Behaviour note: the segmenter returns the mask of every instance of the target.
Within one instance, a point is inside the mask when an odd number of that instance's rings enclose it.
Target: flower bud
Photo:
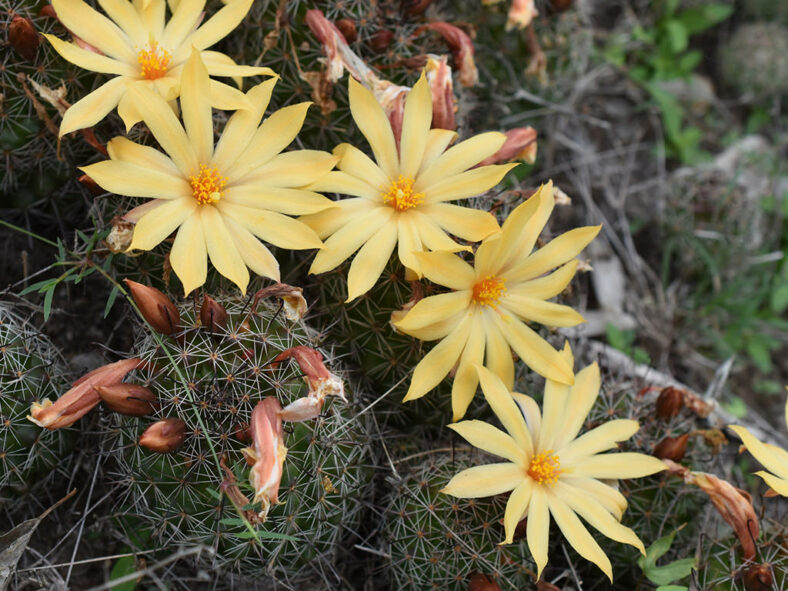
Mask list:
[[[422,15],[427,10],[434,0],[403,0],[402,5],[402,9],[407,16],[414,17]]]
[[[287,449],[284,444],[284,432],[282,427],[281,406],[276,397],[267,397],[257,403],[253,411],[250,429],[253,447],[244,449],[247,458],[252,460],[253,464],[250,473],[250,482],[255,492],[253,502],[260,502],[262,506],[258,515],[260,519],[264,521],[272,504],[278,503],[278,492],[283,472],[283,465],[287,453]]]
[[[771,591],[775,589],[774,584],[774,577],[772,567],[768,564],[753,564],[744,568],[741,577],[744,586],[747,591]]]
[[[665,387],[660,393],[656,402],[656,413],[658,417],[667,420],[673,417],[677,416],[684,404],[684,398],[681,391],[673,387]]]
[[[150,425],[139,438],[139,444],[144,447],[157,453],[170,453],[179,447],[183,442],[185,438],[185,432],[186,426],[184,422],[179,419],[173,418],[167,418],[158,421]]]
[[[144,319],[160,334],[171,335],[177,332],[180,324],[180,318],[178,310],[168,297],[158,289],[135,282],[128,279],[123,280],[129,288],[132,296]]]
[[[541,580],[537,582],[536,587],[537,591],[561,591],[561,589],[555,585],[545,581]]]
[[[154,413],[156,402],[156,397],[150,389],[140,385],[129,383],[119,383],[114,385],[104,386],[96,386],[95,388],[101,399],[107,406],[112,411],[131,416],[145,416]]]
[[[348,43],[353,43],[357,38],[357,33],[356,26],[353,20],[345,18],[337,21],[336,24],[337,29],[341,32],[343,36]]]
[[[200,312],[201,325],[206,328],[211,333],[216,333],[226,330],[228,315],[226,309],[214,299],[207,295],[204,297]]]
[[[53,430],[70,426],[86,414],[102,400],[95,388],[120,383],[128,372],[138,367],[143,362],[138,357],[105,365],[90,372],[75,382],[70,390],[57,399],[54,403],[48,399],[32,403],[31,411],[27,418],[38,426]]]
[[[689,434],[684,434],[678,437],[674,437],[666,436],[655,446],[653,455],[660,459],[668,459],[678,463],[685,456]]]
[[[469,584],[468,591],[501,591],[501,588],[498,583],[491,579],[486,575],[476,572],[471,575]]]
[[[40,42],[38,35],[31,20],[15,14],[12,18],[8,26],[8,42],[21,57],[28,61],[34,61],[38,46]]]

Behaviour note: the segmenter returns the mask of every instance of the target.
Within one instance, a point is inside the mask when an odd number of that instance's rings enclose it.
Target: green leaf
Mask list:
[[[114,286],[107,300],[103,316],[103,318],[107,318],[108,315],[112,308],[117,297],[120,292],[119,286]]]
[[[47,291],[45,295],[43,304],[44,320],[46,322],[50,316],[53,298],[56,285],[52,285],[52,287]]]
[[[246,523],[243,519],[239,518],[224,518],[220,520],[220,524],[231,526],[236,526],[245,527]]]
[[[256,536],[261,539],[276,539],[294,542],[298,542],[298,539],[287,535],[274,532],[262,531],[257,531]],[[238,538],[243,539],[248,539],[255,538],[255,533],[248,531],[244,531],[233,535]]]
[[[784,282],[776,286],[772,292],[770,298],[770,309],[774,314],[779,315],[783,313],[788,305],[788,282]]]
[[[689,575],[695,567],[695,562],[694,558],[690,558],[680,559],[663,566],[656,566],[657,560],[663,556],[670,548],[678,530],[673,532],[657,540],[647,549],[646,556],[638,558],[638,564],[642,569],[646,577],[653,583],[657,585],[668,585]]]
[[[116,580],[136,572],[136,562],[134,556],[126,556],[117,560],[112,567],[110,574],[110,580]],[[109,587],[114,591],[133,591],[137,584],[134,580]]]
[[[661,585],[654,591],[688,591],[688,587],[680,585]]]
[[[746,349],[749,356],[758,369],[764,373],[769,373],[772,369],[772,362],[770,349],[767,342],[761,339],[750,339],[746,345]]]
[[[670,20],[665,23],[665,28],[673,53],[677,54],[682,52],[687,48],[689,40],[689,36],[686,28],[679,20]]]
[[[676,19],[682,23],[689,35],[692,35],[701,32],[718,24],[726,19],[732,14],[734,7],[728,4],[714,3],[711,3],[689,9],[676,16]]]
[[[30,285],[21,291],[18,295],[25,295],[37,291],[41,292],[45,290],[47,285],[57,281],[53,279],[46,279],[35,283]]]

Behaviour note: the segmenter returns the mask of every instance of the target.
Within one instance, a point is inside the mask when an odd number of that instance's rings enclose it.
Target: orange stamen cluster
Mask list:
[[[193,192],[194,198],[201,204],[217,203],[224,194],[223,189],[227,183],[227,178],[220,175],[217,168],[210,169],[202,163],[198,174],[189,177]]]
[[[532,458],[527,474],[539,484],[547,484],[552,485],[556,483],[560,474],[561,474],[559,457],[553,454],[552,449],[545,452],[537,454]]]
[[[138,60],[141,70],[141,74],[145,79],[154,80],[162,77],[166,75],[172,55],[166,50],[160,47],[157,41],[151,40],[148,44],[149,49],[143,49],[138,54]]]
[[[472,301],[478,304],[491,307],[495,309],[502,292],[506,291],[505,283],[505,279],[498,277],[494,275],[490,275],[473,285]]]
[[[397,181],[392,181],[390,185],[383,195],[383,202],[393,207],[396,211],[401,212],[417,206],[423,202],[424,198],[424,193],[414,193],[412,187],[414,183],[414,179],[405,177],[400,175]]]

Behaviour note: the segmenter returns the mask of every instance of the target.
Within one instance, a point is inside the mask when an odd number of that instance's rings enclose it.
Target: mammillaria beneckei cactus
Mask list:
[[[26,491],[37,481],[46,480],[45,476],[64,466],[64,458],[71,446],[73,434],[63,430],[51,431],[35,425],[26,419],[32,402],[49,397],[55,397],[68,388],[65,367],[60,353],[47,338],[6,303],[0,303],[0,501],[14,497],[17,493]]]
[[[133,543],[202,543],[217,549],[217,566],[258,576],[263,572],[291,583],[320,570],[329,577],[345,536],[354,529],[359,517],[364,488],[368,481],[367,438],[351,404],[342,398],[342,382],[323,365],[321,353],[310,347],[312,337],[299,316],[300,290],[281,285],[259,292],[254,301],[233,297],[204,298],[200,309],[190,301],[177,308],[160,293],[145,287],[159,299],[152,307],[139,306],[153,327],[165,336],[142,329],[132,352],[144,362],[129,378],[136,392],[106,391],[106,395],[140,407],[127,409],[132,416],[113,415],[110,455],[118,457],[117,479],[125,490],[121,496],[122,524]],[[131,286],[138,303],[146,300],[140,286]],[[281,298],[282,306],[275,305],[265,297],[266,293]]]

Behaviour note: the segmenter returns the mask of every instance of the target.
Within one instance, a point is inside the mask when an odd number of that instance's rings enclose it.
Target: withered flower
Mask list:
[[[123,280],[129,288],[132,296],[144,319],[158,332],[165,335],[171,335],[179,331],[180,316],[176,307],[168,297],[158,289],[141,284],[128,279]]]
[[[322,353],[312,348],[304,346],[298,346],[286,350],[281,353],[273,360],[273,365],[287,358],[293,358],[304,373],[304,378],[309,387],[308,395],[293,402],[282,410],[282,419],[290,421],[302,421],[317,417],[320,413],[324,404],[326,396],[336,396],[347,402],[344,393],[344,386],[342,380],[337,376],[328,371],[323,362]]]
[[[129,383],[118,383],[113,385],[103,386],[94,386],[101,399],[107,406],[112,411],[131,416],[145,416],[153,413],[156,402],[156,396],[151,390],[141,385]]]
[[[303,317],[307,310],[307,303],[304,297],[302,288],[292,286],[282,283],[278,283],[260,290],[256,293],[253,301],[252,308],[254,310],[262,299],[273,297],[281,299],[285,316],[289,321],[298,321]]]
[[[508,14],[506,28],[507,32],[515,28],[521,30],[529,26],[533,20],[533,18],[539,14],[536,9],[534,0],[512,0]]]
[[[53,430],[70,426],[96,406],[102,400],[95,388],[120,383],[128,372],[138,367],[143,361],[138,358],[131,358],[106,365],[90,372],[75,382],[72,388],[54,402],[47,399],[32,404],[30,414],[27,418],[38,426]]]
[[[428,55],[426,64],[425,73],[431,90],[433,107],[432,120],[432,128],[452,130],[456,129],[455,113],[457,109],[453,91],[452,72],[447,62],[446,56],[439,56]],[[482,166],[488,162],[481,162]]]
[[[460,82],[463,86],[468,87],[474,86],[478,81],[478,71],[475,64],[474,56],[475,50],[469,35],[459,28],[446,22],[439,21],[426,24],[419,31],[425,29],[433,30],[441,35],[448,45],[452,52],[456,68],[458,69]]]
[[[226,309],[214,299],[205,294],[200,311],[200,318],[202,326],[206,328],[209,332],[214,333],[225,330],[227,326],[228,316]]]
[[[154,452],[163,454],[170,453],[179,447],[183,442],[185,438],[185,432],[186,426],[184,422],[176,418],[167,418],[155,422],[148,427],[139,438],[139,444],[144,447]]]
[[[278,503],[278,491],[283,472],[283,464],[287,453],[287,449],[284,444],[284,434],[282,426],[282,408],[278,400],[274,397],[267,397],[257,403],[252,415],[250,430],[254,447],[245,448],[244,453],[253,463],[250,473],[250,481],[255,492],[253,503],[261,502],[261,509],[257,516],[264,521],[272,504]]]
[[[535,163],[537,148],[537,131],[533,128],[529,126],[511,129],[505,132],[506,140],[502,147],[495,153],[480,163],[482,165],[521,161],[531,164]]]

